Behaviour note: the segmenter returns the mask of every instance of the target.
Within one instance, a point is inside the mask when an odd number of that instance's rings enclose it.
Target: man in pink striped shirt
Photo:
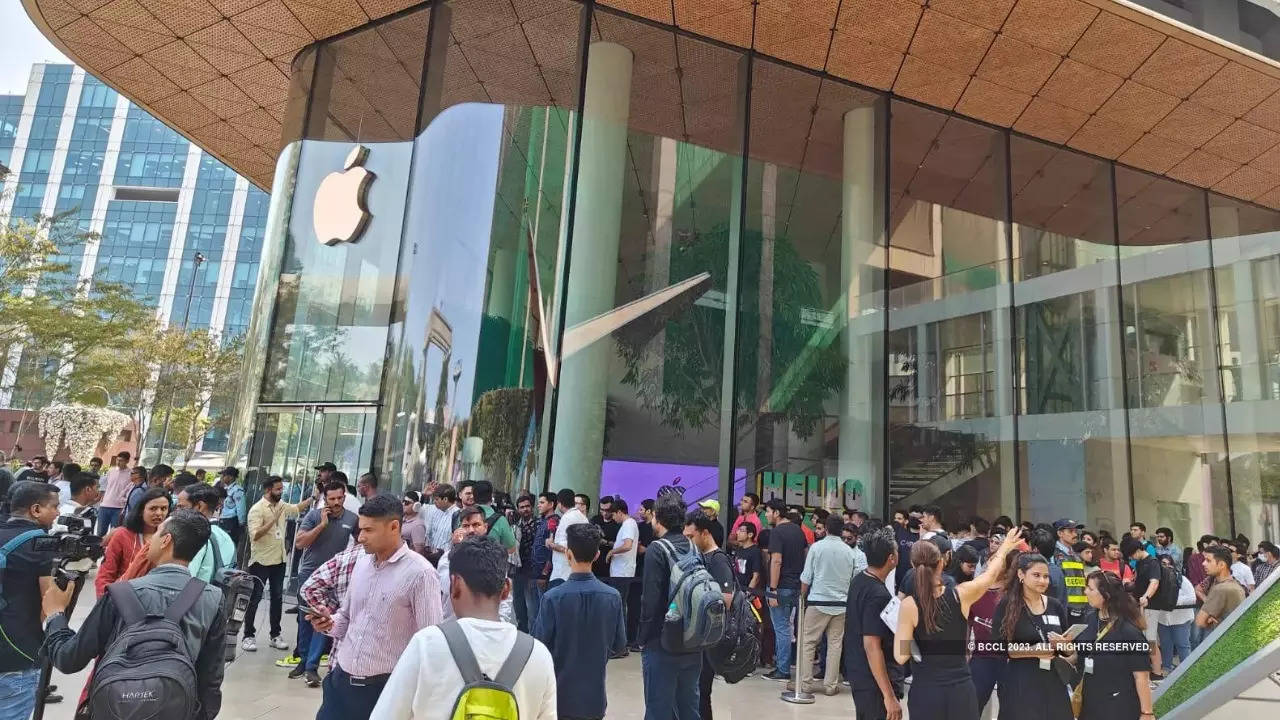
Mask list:
[[[102,536],[111,528],[123,523],[122,513],[129,492],[132,487],[131,472],[128,467],[131,457],[130,452],[122,451],[113,460],[114,466],[105,476],[102,483],[103,495],[99,511],[97,527],[97,534]]]
[[[441,623],[443,616],[439,583],[434,569],[426,559],[404,544],[401,536],[402,506],[399,499],[388,495],[380,495],[367,500],[359,512],[359,539],[367,553],[357,560],[339,610],[331,615],[318,606],[311,622],[316,629],[340,641],[331,657],[331,669],[323,683],[323,699],[316,720],[346,720],[369,717],[393,668],[414,634],[421,629]]]

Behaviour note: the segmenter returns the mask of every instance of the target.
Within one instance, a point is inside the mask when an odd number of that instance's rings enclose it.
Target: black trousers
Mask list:
[[[371,714],[389,677],[381,676],[377,679],[356,680],[339,667],[334,667],[325,677],[322,685],[323,695],[322,703],[316,715],[316,720],[366,720]]]
[[[976,691],[971,680],[946,686],[937,686],[930,683],[915,682],[907,698],[907,708],[909,716],[913,718],[928,718],[932,720],[978,720],[980,713]]]
[[[629,645],[634,648],[638,645],[638,627],[641,611],[641,579],[638,575],[633,581],[636,585],[635,589],[623,598],[626,609],[626,630]]]
[[[855,708],[855,720],[885,720],[887,715],[882,694],[878,689],[868,691],[853,691],[853,700]]]
[[[270,620],[270,635],[273,639],[281,635],[283,589],[286,567],[285,563],[267,566],[259,563],[254,563],[248,567],[248,571],[256,580],[244,620],[244,638],[256,637],[256,616],[259,603],[262,598],[264,586],[269,586],[270,592],[269,616]]]
[[[702,668],[699,683],[700,720],[712,720],[712,712],[711,695],[713,682],[715,673],[706,657],[704,652],[702,660]]]

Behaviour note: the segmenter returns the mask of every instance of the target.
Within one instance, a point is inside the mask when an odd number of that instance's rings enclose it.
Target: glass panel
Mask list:
[[[1176,539],[1190,539],[1204,533],[1227,534],[1230,530],[1222,413],[1215,348],[1205,196],[1201,190],[1117,166],[1116,185],[1118,208],[1121,294],[1123,306],[1126,387],[1133,474],[1134,518],[1144,522],[1152,534],[1157,526],[1172,528]]]
[[[887,339],[890,473],[889,494],[893,508],[927,503],[942,506],[946,523],[961,522],[974,511],[988,519],[1014,510],[1015,478],[1013,447],[1014,381],[1012,363],[1008,240],[1004,134],[987,127],[897,101],[891,105],[890,164],[889,335]]]
[[[521,6],[521,14],[495,12],[491,4],[463,1],[438,7],[432,33],[445,38],[430,60],[422,115],[430,121],[414,142],[409,201],[394,300],[383,411],[374,463],[391,488],[423,487],[430,482],[488,478],[503,492],[541,486],[541,478],[531,478],[544,452],[543,423],[547,367],[545,342],[556,330],[549,322],[567,221],[564,210],[577,98],[578,55],[575,50],[583,6],[569,0],[546,0]],[[374,449],[362,445],[357,451],[366,457]]]
[[[884,372],[884,137],[886,108],[877,95],[760,60],[753,65],[751,138],[738,343],[736,411],[739,467],[749,467],[764,500],[779,496],[797,505],[860,509],[881,516],[884,500],[883,376]]]
[[[1242,533],[1253,541],[1280,536],[1280,435],[1276,432],[1274,418],[1280,417],[1280,269],[1280,213],[1210,194],[1209,209],[1216,280],[1219,338],[1219,355],[1226,408],[1227,446],[1230,456],[1234,533]]]
[[[1014,135],[1010,140],[1016,282],[1013,290],[1019,339],[1017,377],[1020,394],[1018,426],[1019,450],[1025,472],[1020,473],[1020,513],[1023,518],[1053,519],[1064,517],[1115,533],[1126,528],[1130,519],[1128,470],[1117,284],[1117,264],[1110,166],[1107,162]]]
[[[550,487],[573,487],[592,495],[621,495],[634,508],[664,485],[682,488],[688,501],[715,495],[718,488],[721,434],[728,429],[721,409],[730,259],[740,248],[739,206],[741,163],[735,155],[742,145],[741,54],[599,10],[594,14],[572,248],[564,314],[565,331]]]

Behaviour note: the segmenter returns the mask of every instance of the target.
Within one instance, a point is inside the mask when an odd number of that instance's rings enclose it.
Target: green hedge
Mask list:
[[[1244,662],[1280,636],[1280,581],[1271,584],[1265,595],[1254,603],[1251,608],[1222,634],[1214,633],[1204,641],[1213,643],[1198,660],[1166,690],[1156,703],[1155,711],[1158,716],[1166,714],[1205,688],[1228,671]]]

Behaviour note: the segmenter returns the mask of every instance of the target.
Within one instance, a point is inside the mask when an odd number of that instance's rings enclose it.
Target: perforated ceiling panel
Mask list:
[[[757,0],[601,0],[600,4],[727,43],[862,84],[1240,198],[1280,209],[1280,66],[1114,0]],[[421,0],[22,0],[34,19],[75,60],[261,185],[269,187],[287,100],[291,59],[305,46],[405,9]],[[539,29],[573,16],[572,0],[466,0],[456,3],[445,99],[519,103],[563,103],[577,92],[572,48],[539,42]],[[406,135],[412,131],[412,104],[404,91],[418,82],[411,68],[420,63],[423,37],[400,27],[394,36],[370,35],[339,71],[352,97],[345,122],[368,123],[381,134]],[[683,117],[634,117],[677,138],[716,135],[715,99],[699,107],[686,97]],[[644,47],[642,62],[661,66],[679,57],[680,47]],[[610,37],[609,21],[597,20],[594,36]],[[659,86],[640,83],[636,92],[659,92]],[[725,61],[708,57],[707,68]]]

